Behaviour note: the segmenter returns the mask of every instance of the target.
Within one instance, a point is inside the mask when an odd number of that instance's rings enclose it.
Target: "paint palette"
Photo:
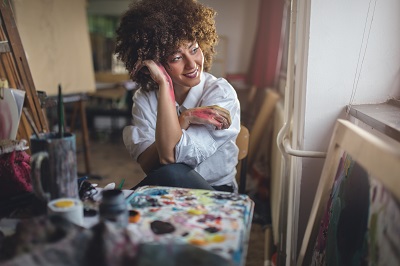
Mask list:
[[[134,234],[137,241],[144,243],[157,243],[170,245],[177,244],[187,244],[195,246],[209,252],[213,255],[217,254],[230,261],[235,265],[244,265],[246,254],[254,206],[253,201],[246,195],[214,191],[165,187],[146,186],[138,189],[127,199],[131,208],[140,214],[140,219],[135,219],[135,223],[130,223],[128,227]]]

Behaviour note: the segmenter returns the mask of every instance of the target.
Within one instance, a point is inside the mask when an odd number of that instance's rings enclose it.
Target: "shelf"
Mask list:
[[[371,104],[355,105],[351,106],[349,113],[354,117],[384,134],[400,142],[400,101],[392,99],[384,103],[378,104]]]

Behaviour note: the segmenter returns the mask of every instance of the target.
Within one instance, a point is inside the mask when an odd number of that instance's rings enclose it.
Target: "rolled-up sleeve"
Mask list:
[[[197,166],[200,163],[206,159],[213,154],[217,150],[218,146],[216,141],[205,126],[197,126],[193,125],[186,130],[182,130],[183,134],[179,142],[176,146],[175,153],[176,162],[180,163],[184,163],[193,167]]]

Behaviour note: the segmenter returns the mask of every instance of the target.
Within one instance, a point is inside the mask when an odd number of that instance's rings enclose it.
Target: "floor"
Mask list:
[[[114,182],[118,186],[123,182],[123,189],[128,189],[132,187],[140,181],[145,176],[139,165],[135,161],[131,159],[123,144],[119,134],[113,134],[113,137],[109,134],[99,132],[91,134],[90,141],[90,160],[91,172],[89,182],[96,183],[100,186],[105,186],[106,184]],[[248,251],[246,259],[246,266],[264,266],[265,235],[264,232],[266,227],[264,222],[253,218],[253,221],[250,235]],[[81,146],[80,135],[81,134],[77,133],[77,149],[78,171],[80,174],[85,172],[84,158]]]

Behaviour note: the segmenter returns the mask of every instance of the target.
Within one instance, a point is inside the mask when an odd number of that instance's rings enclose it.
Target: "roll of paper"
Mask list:
[[[56,199],[49,202],[48,205],[49,214],[54,214],[59,215],[65,218],[71,222],[80,226],[83,226],[83,205],[81,201],[77,199],[71,198],[58,198],[60,199]]]

